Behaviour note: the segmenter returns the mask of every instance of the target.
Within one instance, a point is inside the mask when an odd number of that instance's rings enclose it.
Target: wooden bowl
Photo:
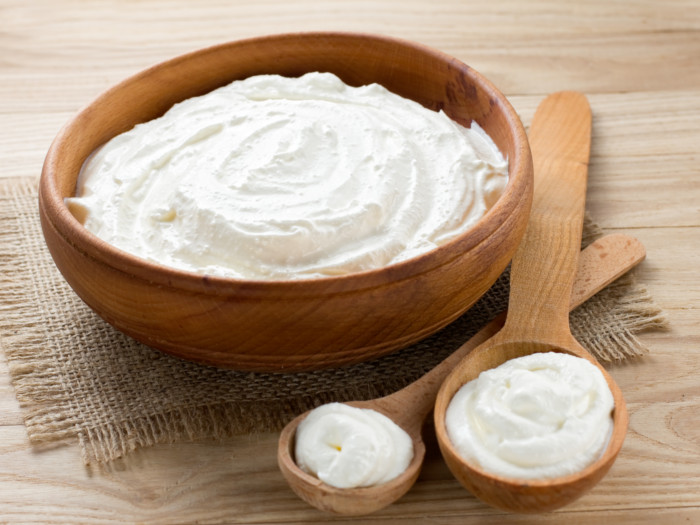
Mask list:
[[[433,334],[463,313],[488,289],[509,262],[525,230],[532,198],[532,162],[525,131],[510,103],[488,80],[460,61],[422,45],[382,36],[344,33],[303,33],[267,36],[228,43],[193,52],[152,67],[111,88],[86,107],[59,132],[45,159],[39,191],[40,216],[46,243],[59,270],[82,300],[115,328],[152,347],[186,359],[236,369],[264,371],[297,371],[349,364],[377,357]],[[376,82],[433,110],[443,110],[453,119],[466,125],[473,119],[486,130],[509,161],[509,181],[502,197],[472,229],[427,254],[384,268],[342,276],[299,281],[249,281],[198,275],[151,263],[117,249],[88,232],[68,210],[63,199],[74,194],[81,165],[95,148],[138,123],[160,116],[175,103],[258,73],[297,76],[310,71],[331,71],[352,86]]]

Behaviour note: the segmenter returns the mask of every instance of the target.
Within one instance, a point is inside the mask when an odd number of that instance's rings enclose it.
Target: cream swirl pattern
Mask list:
[[[186,271],[253,280],[283,280],[329,276],[377,268],[419,255],[471,228],[499,198],[507,181],[507,163],[486,133],[473,122],[471,129],[462,127],[442,113],[431,111],[378,85],[350,87],[330,73],[310,73],[296,79],[270,75],[251,77],[177,104],[160,118],[143,123],[107,142],[84,163],[75,197],[65,200],[73,214],[82,219],[86,228],[114,246],[143,258]]]
[[[362,409],[339,403],[330,403],[313,409],[298,427],[295,440],[295,461],[300,468],[330,485],[340,488],[366,487],[386,483],[404,472],[413,457],[413,446],[410,436],[390,419],[382,414],[370,409]]]
[[[605,450],[613,429],[612,411],[614,407],[613,396],[602,373],[587,360],[567,354],[551,352],[533,354],[510,360],[498,367],[481,373],[478,378],[469,382],[459,389],[448,406],[445,420],[449,438],[461,456],[491,473],[515,479],[549,479],[578,472],[599,458]]]

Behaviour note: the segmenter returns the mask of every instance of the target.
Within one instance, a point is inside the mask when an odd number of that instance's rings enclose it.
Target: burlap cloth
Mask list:
[[[18,400],[23,407],[29,440],[38,447],[77,439],[86,463],[106,462],[141,447],[162,443],[224,437],[249,432],[279,429],[294,416],[318,404],[335,400],[363,399],[387,394],[422,376],[506,307],[508,288],[505,274],[476,306],[443,331],[411,347],[374,361],[339,369],[293,374],[247,373],[216,369],[178,360],[131,340],[102,321],[72,292],[55,267],[43,241],[38,218],[36,186],[32,180],[11,180],[0,183],[0,346],[5,354]],[[572,313],[571,324],[576,337],[601,360],[621,360],[647,352],[634,333],[664,325],[664,317],[645,290],[628,277],[619,280]],[[588,220],[584,237],[584,245],[600,234]]]

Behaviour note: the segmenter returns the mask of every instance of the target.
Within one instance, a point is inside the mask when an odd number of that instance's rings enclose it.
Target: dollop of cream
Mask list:
[[[549,479],[576,473],[596,461],[604,452],[612,433],[614,400],[606,381],[599,369],[585,359],[561,353],[550,352],[534,354],[511,360],[496,368],[481,373],[478,378],[465,384],[455,395],[448,406],[446,424],[449,439],[463,457],[484,470],[504,477],[523,479]]]
[[[467,129],[446,116],[392,93],[377,84],[352,88],[330,73],[310,73],[296,79],[269,75],[251,77],[177,104],[161,117],[139,125],[104,144],[83,165],[75,197],[66,199],[68,207],[87,229],[112,245],[150,261],[191,272],[255,280],[285,280],[329,276],[374,269],[422,254],[470,229],[498,199],[507,183],[507,163],[491,139],[475,122]]]
[[[295,461],[302,470],[315,476],[327,484],[340,488],[366,487],[382,484],[392,480],[405,471],[413,457],[413,447],[411,437],[390,419],[377,411],[353,407],[340,403],[330,403],[313,409],[297,428],[295,442]]]

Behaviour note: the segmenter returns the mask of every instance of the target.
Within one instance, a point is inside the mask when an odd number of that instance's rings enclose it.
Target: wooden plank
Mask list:
[[[682,92],[603,94],[589,96],[593,114],[593,132],[588,184],[587,205],[601,226],[607,227],[613,223],[618,228],[689,226],[700,224],[700,208],[697,204],[697,196],[700,191],[700,174],[697,145],[700,141],[700,129],[696,124],[700,118],[700,90]],[[509,97],[527,127],[530,123],[538,98],[529,96],[525,97]]]
[[[122,3],[100,3],[86,10],[80,1],[62,2],[60,8],[49,0],[28,2],[4,1],[3,18],[8,29],[0,35],[0,46],[6,50],[2,62],[6,69],[51,69],[59,75],[65,71],[90,71],[99,76],[118,69],[137,70],[183,52],[225,41],[275,32],[319,30],[351,30],[384,33],[421,42],[457,56],[494,80],[503,91],[510,94],[539,93],[574,88],[591,93],[608,91],[611,85],[620,91],[682,90],[700,84],[700,45],[698,12],[692,0],[665,2],[663,12],[647,2],[633,1],[617,4],[601,1],[578,4],[575,9],[552,0],[531,2],[504,1],[496,10],[491,2],[444,1],[437,5],[416,0],[402,2],[400,11],[389,1],[379,4],[344,0],[334,3],[332,9],[321,9],[325,5],[312,0],[293,3],[271,0],[247,4],[244,10],[238,3],[216,2],[193,4],[184,0],[172,0],[166,3],[140,3],[137,9],[126,9]]]
[[[23,414],[15,396],[15,392],[11,383],[6,360],[2,354],[0,348],[0,427],[5,426],[13,426],[23,425]]]
[[[658,305],[668,312],[671,319],[671,334],[676,337],[680,336],[672,331],[679,315],[697,315],[700,304],[700,283],[697,278],[700,261],[700,228],[693,226],[675,228],[651,226],[647,227],[625,228],[614,225],[603,229],[608,233],[621,232],[637,237],[647,249],[647,257],[635,271],[638,281],[644,284],[654,298]],[[690,333],[698,333],[698,326],[689,325]],[[647,221],[653,224],[655,215],[652,210]],[[649,334],[653,338],[666,336],[664,334]],[[609,216],[601,214],[604,220],[610,220]]]

